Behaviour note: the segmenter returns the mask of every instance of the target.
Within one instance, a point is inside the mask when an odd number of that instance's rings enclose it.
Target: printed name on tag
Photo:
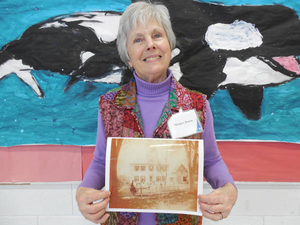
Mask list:
[[[203,132],[203,129],[200,122],[195,109],[184,111],[180,108],[179,113],[173,114],[168,121],[168,126],[170,131],[171,137],[175,139],[184,137]]]

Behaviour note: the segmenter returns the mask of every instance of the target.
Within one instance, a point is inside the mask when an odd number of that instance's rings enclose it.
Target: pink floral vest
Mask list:
[[[134,79],[127,84],[119,88],[112,90],[100,97],[99,105],[105,129],[105,133],[106,137],[144,137],[142,125],[142,120],[139,108],[136,102],[136,84]],[[200,93],[187,89],[177,82],[174,77],[172,77],[170,91],[169,100],[166,104],[154,131],[153,138],[170,138],[170,133],[167,125],[167,121],[171,115],[178,112],[180,107],[184,110],[192,109],[196,109],[203,128],[205,124],[206,104],[206,96]],[[202,217],[182,214],[155,213],[156,225],[202,225]],[[112,212],[105,224],[112,225],[121,224],[132,225],[136,225],[138,221],[139,213],[133,212]],[[197,134],[186,138],[193,139],[200,139],[202,134]]]

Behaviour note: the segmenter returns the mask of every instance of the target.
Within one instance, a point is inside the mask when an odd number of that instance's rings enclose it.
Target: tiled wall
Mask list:
[[[79,182],[72,182],[68,183],[36,183],[29,185],[0,185],[0,225],[89,225],[93,224],[83,218],[78,210],[75,198],[75,193]],[[239,190],[239,198],[229,218],[216,223],[222,225],[300,225],[300,183],[254,183],[246,182],[244,183],[238,182],[237,186]],[[216,222],[203,219],[203,225],[215,225]],[[209,185],[205,182],[204,187],[205,194],[212,191]]]

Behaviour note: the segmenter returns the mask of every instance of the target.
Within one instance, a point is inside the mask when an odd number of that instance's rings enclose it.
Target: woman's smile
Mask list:
[[[153,60],[159,59],[162,57],[158,55],[159,56],[150,56],[144,59],[144,61],[148,61],[146,62]]]

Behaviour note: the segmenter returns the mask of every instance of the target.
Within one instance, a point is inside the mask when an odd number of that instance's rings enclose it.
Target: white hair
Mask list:
[[[122,15],[120,21],[117,39],[117,46],[119,54],[121,59],[125,64],[129,66],[128,62],[130,59],[127,50],[127,39],[131,30],[136,28],[137,24],[139,23],[145,26],[147,22],[151,19],[156,19],[159,24],[164,28],[167,35],[171,50],[175,49],[176,43],[176,38],[172,28],[168,9],[164,5],[156,3],[145,2],[141,1],[142,2],[131,3],[133,4],[129,5]]]

